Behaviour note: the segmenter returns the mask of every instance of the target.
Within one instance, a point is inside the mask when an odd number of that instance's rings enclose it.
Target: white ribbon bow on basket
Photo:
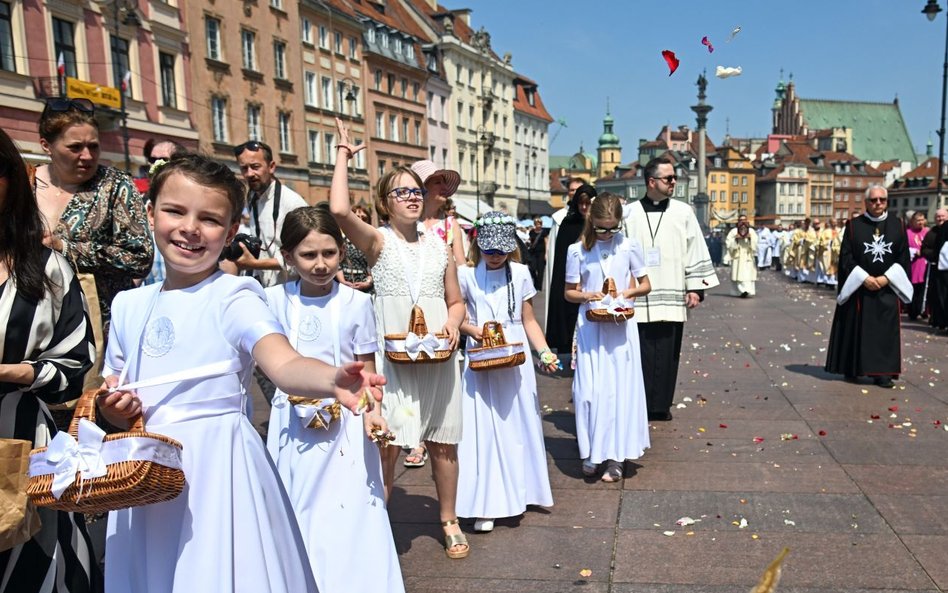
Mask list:
[[[627,314],[629,310],[633,308],[633,302],[628,300],[621,296],[613,297],[607,294],[599,303],[600,307],[598,308],[604,308],[610,315],[620,315]]]
[[[68,487],[72,485],[76,478],[76,474],[80,473],[80,489],[84,480],[105,476],[108,472],[106,464],[102,456],[103,439],[107,435],[102,429],[86,419],[80,419],[78,427],[78,441],[65,431],[58,432],[46,449],[46,462],[55,467],[51,491],[55,498],[59,499]]]
[[[408,332],[405,342],[405,350],[410,359],[415,362],[422,350],[431,358],[434,358],[434,351],[441,345],[441,341],[431,333],[428,333],[422,337],[412,332]]]
[[[322,427],[327,430],[333,419],[330,407],[338,401],[334,398],[323,398],[312,404],[297,404],[292,406],[294,414],[299,418],[303,426],[307,427],[311,426],[314,419],[318,416],[322,422]],[[280,390],[271,401],[271,405],[276,408],[281,408],[289,404],[288,396]]]

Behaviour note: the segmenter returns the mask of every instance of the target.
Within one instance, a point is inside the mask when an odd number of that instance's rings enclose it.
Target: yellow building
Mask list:
[[[710,224],[713,228],[721,224],[731,224],[736,223],[738,215],[747,215],[749,220],[753,225],[755,212],[755,199],[756,173],[750,160],[737,150],[729,146],[724,146],[717,149],[717,153],[709,156],[708,181],[709,204],[711,208]]]

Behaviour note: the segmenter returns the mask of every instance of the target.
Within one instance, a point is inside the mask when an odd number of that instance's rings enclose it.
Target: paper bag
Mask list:
[[[28,479],[29,455],[33,444],[27,440],[0,439],[0,553],[27,541],[40,530],[40,516],[35,507],[27,501],[26,488]]]

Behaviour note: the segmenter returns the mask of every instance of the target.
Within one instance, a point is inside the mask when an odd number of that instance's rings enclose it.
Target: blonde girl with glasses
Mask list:
[[[379,228],[372,227],[351,212],[348,183],[348,160],[365,146],[350,143],[349,129],[337,118],[338,151],[330,195],[330,209],[346,236],[365,254],[374,279],[376,291],[375,308],[379,335],[405,333],[414,305],[422,307],[430,332],[447,334],[448,348],[456,350],[465,309],[461,296],[455,262],[444,242],[426,232],[421,220],[426,194],[422,181],[409,167],[396,167],[379,179],[375,199],[376,211],[389,222]],[[391,494],[395,466],[401,447],[413,447],[424,441],[427,447],[440,506],[440,519],[448,558],[465,558],[470,549],[458,523],[455,509],[458,479],[457,443],[461,440],[461,406],[459,369],[453,354],[447,361],[435,364],[392,364],[380,355],[380,372],[386,373],[388,382],[382,404],[383,415],[395,437],[393,444],[382,451],[383,475],[387,499]]]
[[[577,328],[577,361],[573,389],[577,436],[583,472],[588,478],[600,474],[603,482],[615,482],[623,479],[623,460],[639,458],[649,446],[648,424],[637,328],[634,318],[624,322],[590,322],[585,315],[588,310],[602,308],[605,295],[601,291],[607,278],[614,279],[622,307],[634,306],[634,299],[649,293],[651,289],[645,264],[644,251],[639,241],[625,237],[621,232],[622,200],[614,194],[602,193],[592,204],[579,242],[569,247],[567,254],[565,296],[567,301],[580,304]]]

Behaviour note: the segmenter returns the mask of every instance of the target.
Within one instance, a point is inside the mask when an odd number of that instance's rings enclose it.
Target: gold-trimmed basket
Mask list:
[[[313,419],[306,428],[319,429],[328,429],[332,423],[339,420],[341,416],[342,405],[337,401],[327,406],[323,406],[329,411],[330,419],[329,424],[325,423],[320,414],[316,414]],[[317,405],[320,400],[301,396],[287,395],[287,400],[290,405]]]
[[[154,461],[128,460],[106,465],[107,475],[88,479],[81,479],[78,472],[73,482],[58,499],[53,494],[52,489],[54,474],[43,474],[30,477],[27,487],[27,494],[34,505],[67,512],[102,513],[172,500],[182,493],[185,483],[185,477],[182,469],[166,466]],[[164,435],[146,432],[142,415],[138,414],[128,431],[106,435],[102,441],[103,447],[112,442],[131,437],[149,439],[159,442],[159,447],[167,449],[169,455],[180,459],[181,443]],[[78,439],[79,422],[83,419],[95,423],[95,398],[103,391],[94,389],[85,391],[78,401],[68,432],[74,438]],[[29,456],[46,455],[47,446],[32,450]]]
[[[467,350],[469,368],[473,371],[483,371],[517,366],[525,363],[526,355],[523,349],[523,343],[507,343],[502,324],[496,321],[488,321],[482,325],[482,347]]]
[[[612,322],[617,323],[626,321],[634,316],[634,308],[629,307],[620,310],[620,312],[613,313],[604,308],[595,309],[591,308],[586,311],[586,320],[593,322]],[[604,281],[602,292],[615,299],[618,295],[617,288],[614,279],[610,277]]]
[[[402,364],[418,364],[443,362],[449,359],[453,351],[449,349],[434,349],[434,356],[429,356],[425,351],[420,351],[414,361],[406,351],[391,350],[385,349],[385,358],[391,362]],[[383,337],[386,343],[390,341],[406,341],[409,331],[417,336],[422,337],[429,333],[423,311],[418,305],[414,305],[411,311],[408,327],[408,332],[395,334],[387,334]],[[435,333],[434,336],[440,340],[448,339],[448,333]]]

